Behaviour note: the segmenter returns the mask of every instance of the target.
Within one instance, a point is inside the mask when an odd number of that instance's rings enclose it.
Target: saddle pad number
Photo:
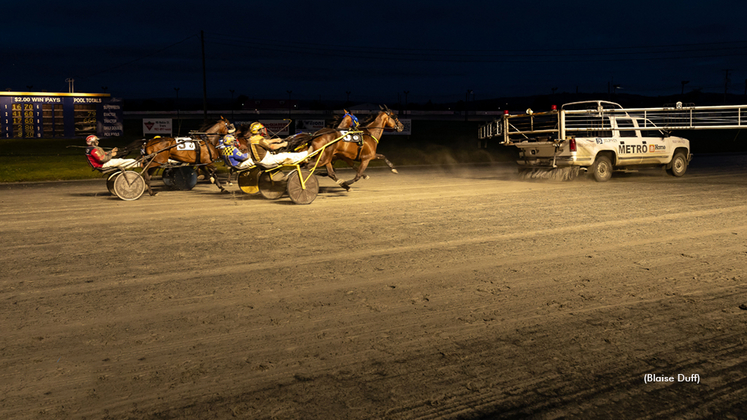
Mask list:
[[[177,150],[188,151],[192,151],[196,149],[195,142],[192,141],[180,140],[177,143]]]

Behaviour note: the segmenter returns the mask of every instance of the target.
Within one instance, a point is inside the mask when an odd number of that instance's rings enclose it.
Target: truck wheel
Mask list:
[[[612,165],[610,159],[606,156],[598,156],[595,161],[591,169],[592,174],[594,178],[597,182],[606,182],[611,178],[612,174]]]
[[[670,174],[676,177],[680,177],[684,175],[686,171],[687,167],[687,160],[685,156],[682,152],[676,152],[673,157],[671,163],[671,168],[667,170]]]

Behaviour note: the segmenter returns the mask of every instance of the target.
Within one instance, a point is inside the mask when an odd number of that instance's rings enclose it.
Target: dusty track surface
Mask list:
[[[480,167],[471,171],[401,168],[399,176],[376,169],[348,195],[325,178],[319,197],[309,207],[235,194],[221,194],[205,183],[188,192],[166,191],[128,203],[107,194],[104,180],[0,186],[1,243],[0,320],[0,418],[7,419],[255,419],[712,418],[747,418],[747,310],[739,309],[747,300],[747,157],[697,159],[684,178],[674,178],[657,171],[617,175],[607,184],[582,179],[566,182],[518,180],[512,166]],[[648,373],[674,382],[645,382]]]

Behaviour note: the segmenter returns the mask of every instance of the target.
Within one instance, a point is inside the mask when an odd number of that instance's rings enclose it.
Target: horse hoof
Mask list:
[[[363,179],[366,180],[370,179],[370,176],[366,175],[363,175]]]
[[[398,174],[398,171],[395,169],[390,170],[395,174]]]
[[[210,183],[213,184],[215,183],[215,178],[211,176],[210,179]]]

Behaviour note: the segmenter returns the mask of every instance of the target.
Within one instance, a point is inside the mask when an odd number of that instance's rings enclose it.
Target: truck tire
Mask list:
[[[687,160],[683,152],[676,152],[673,157],[670,165],[671,167],[666,171],[670,174],[676,177],[680,177],[684,175],[686,171],[687,167]]]
[[[597,182],[606,182],[611,178],[613,169],[611,161],[607,156],[598,156],[595,161],[591,168],[591,173],[594,178]]]

